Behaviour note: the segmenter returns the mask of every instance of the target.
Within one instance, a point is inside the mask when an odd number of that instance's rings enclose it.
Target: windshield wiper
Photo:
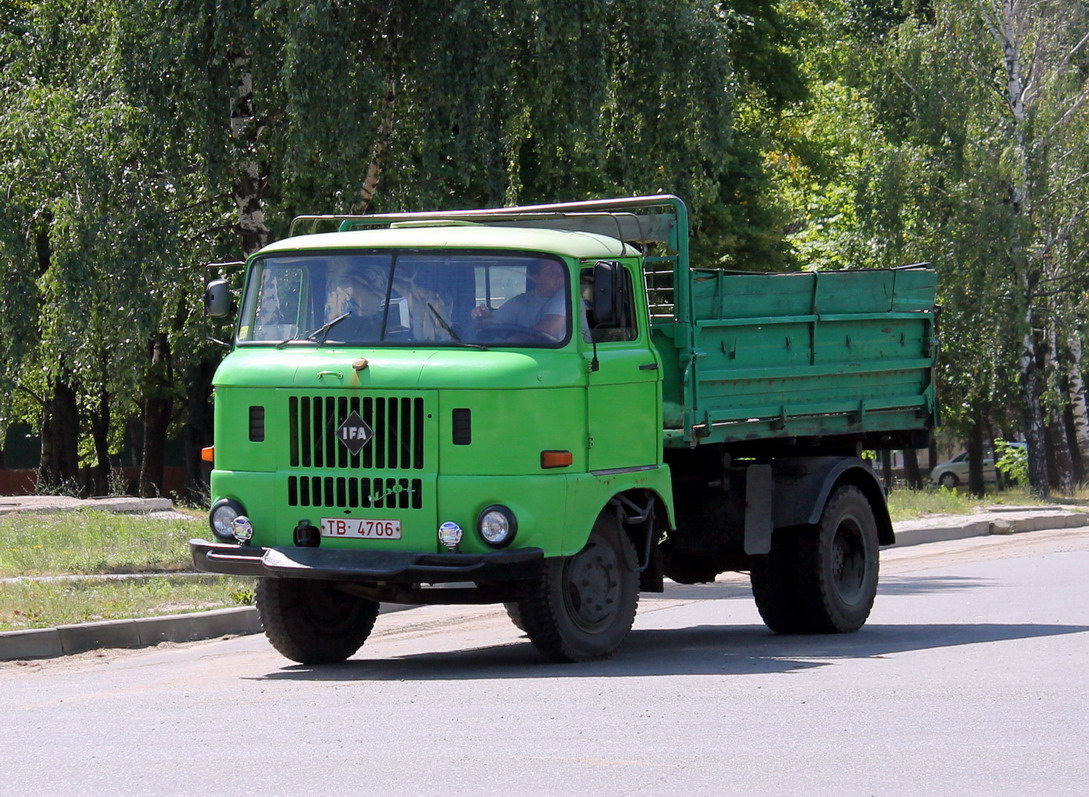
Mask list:
[[[332,327],[351,316],[350,311],[345,313],[331,320],[320,327],[315,329],[300,336],[289,338],[277,344],[277,348],[282,347],[291,342],[304,339],[313,341],[320,335],[326,334],[330,331]],[[324,337],[321,342],[324,343]]]
[[[432,304],[431,302],[427,302],[427,306],[445,332],[457,343],[463,346],[483,350],[487,350],[486,346],[474,343],[464,342],[456,332],[449,324]]]

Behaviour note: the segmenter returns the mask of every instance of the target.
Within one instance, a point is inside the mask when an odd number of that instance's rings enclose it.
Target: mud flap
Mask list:
[[[761,555],[770,553],[773,526],[772,519],[772,498],[773,484],[772,469],[769,464],[755,464],[746,467],[746,497],[744,527],[744,552],[749,555]]]

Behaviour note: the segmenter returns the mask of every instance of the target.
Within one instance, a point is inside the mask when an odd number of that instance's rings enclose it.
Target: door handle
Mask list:
[[[654,363],[644,364],[639,366],[639,370],[644,371],[656,371],[659,367],[658,363]]]

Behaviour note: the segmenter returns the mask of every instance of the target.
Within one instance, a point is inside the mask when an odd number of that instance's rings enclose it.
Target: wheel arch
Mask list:
[[[616,517],[623,532],[631,542],[636,555],[636,569],[640,578],[640,591],[661,593],[664,589],[664,574],[659,544],[664,534],[674,528],[670,503],[654,488],[630,488],[615,493],[600,511]]]
[[[871,506],[877,527],[878,539],[881,545],[895,544],[895,537],[886,502],[884,490],[868,463],[856,457],[807,457],[804,463],[794,460],[780,460],[775,463],[775,485],[776,495],[774,517],[775,528],[818,524],[825,505],[835,489],[842,485],[853,485],[861,491]]]

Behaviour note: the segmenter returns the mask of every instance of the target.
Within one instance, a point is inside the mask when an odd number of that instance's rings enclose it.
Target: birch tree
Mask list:
[[[1089,80],[1084,69],[1089,60],[1089,12],[1084,3],[1065,0],[978,0],[977,11],[1002,58],[998,86],[1007,145],[1004,155],[1010,171],[1009,207],[1016,226],[1007,247],[1008,264],[1018,286],[1017,300],[1022,342],[1018,361],[1025,435],[1029,446],[1029,475],[1033,491],[1044,496],[1049,490],[1048,458],[1045,453],[1046,352],[1040,350],[1061,320],[1055,317],[1056,297],[1086,286],[1082,274],[1087,252],[1070,247],[1074,235],[1089,209],[1089,199],[1084,189],[1089,173],[1086,141]]]
[[[874,117],[891,144],[872,169],[877,178],[862,190],[874,212],[861,220],[878,236],[891,234],[938,267],[943,303],[943,392],[948,419],[961,419],[965,433],[1004,407],[1008,378],[1015,375],[1021,428],[1029,444],[1031,488],[1046,496],[1054,479],[1048,464],[1070,470],[1054,447],[1066,445],[1065,436],[1046,431],[1051,407],[1061,413],[1067,398],[1057,390],[1067,368],[1059,362],[1057,345],[1074,327],[1068,308],[1079,305],[1086,289],[1083,227],[1089,204],[1089,119],[1087,115],[1089,24],[1086,4],[1078,0],[945,0],[931,3],[887,30],[875,45],[876,57],[863,82],[875,109]],[[911,169],[889,170],[880,165],[905,155]],[[1066,474],[1054,481],[1062,488],[1070,484]]]

